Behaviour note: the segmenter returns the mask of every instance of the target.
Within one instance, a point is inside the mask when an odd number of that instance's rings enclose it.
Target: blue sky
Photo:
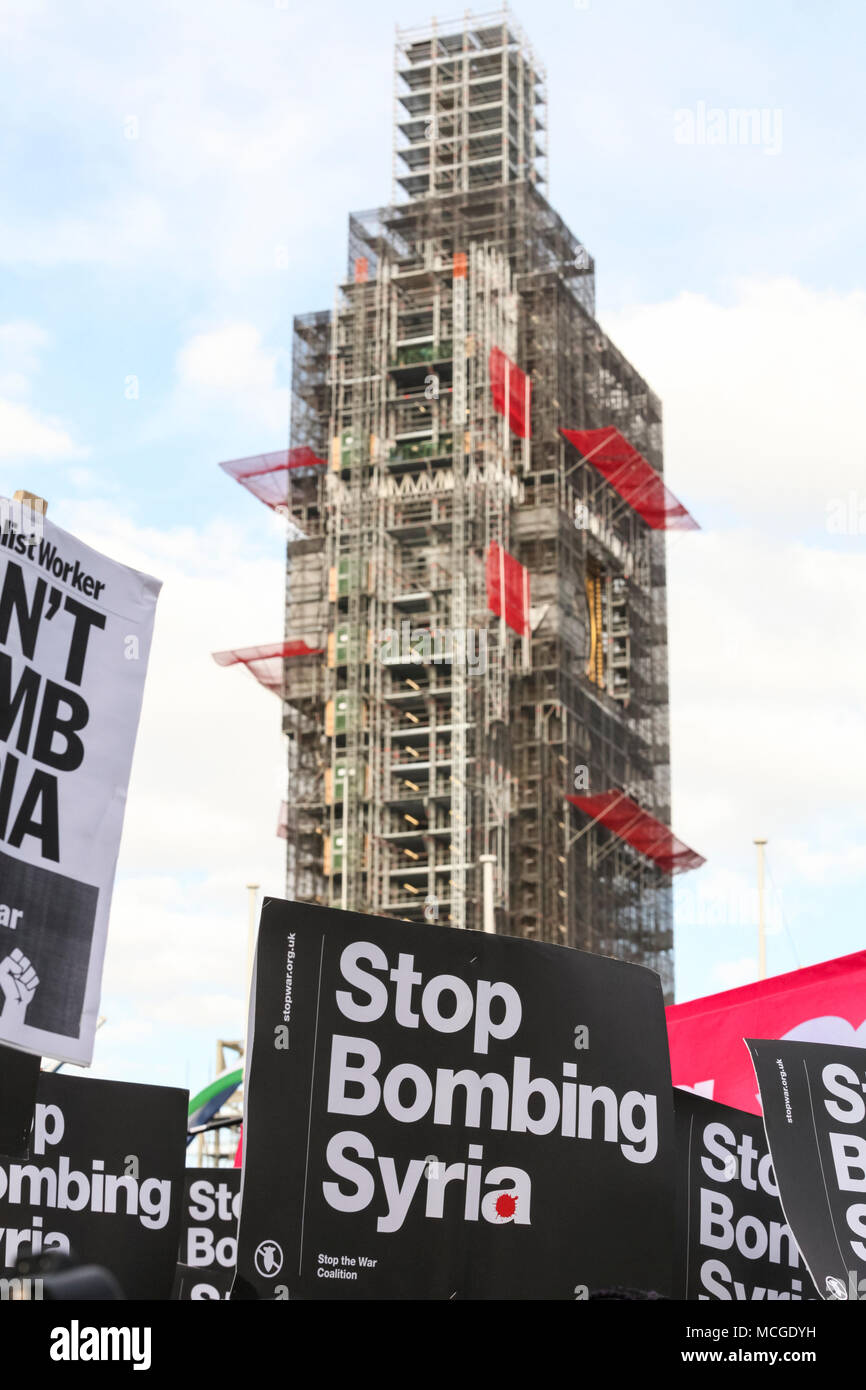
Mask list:
[[[52,518],[113,555],[165,579],[114,905],[96,1069],[102,1074],[200,1085],[212,1072],[215,1037],[240,1034],[247,881],[281,892],[281,845],[273,833],[283,780],[278,704],[241,672],[213,667],[211,650],[272,639],[281,633],[282,537],[276,522],[216,469],[216,462],[286,443],[292,314],[329,306],[345,260],[347,213],[390,197],[393,5],[222,0],[118,6],[103,0],[5,0],[0,12],[3,216],[0,232],[0,491],[24,486],[49,497]],[[862,947],[866,858],[862,802],[866,497],[862,416],[866,304],[863,280],[863,8],[853,3],[643,4],[635,0],[544,0],[515,12],[548,72],[551,201],[596,258],[599,319],[664,399],[668,475],[705,530],[670,542],[674,828],[710,862],[678,885],[677,988],[682,999],[744,981],[755,971],[754,835],[770,836],[772,973]],[[758,108],[769,136],[750,143],[682,143],[683,120]],[[398,10],[403,26],[426,24],[431,11],[413,0]]]

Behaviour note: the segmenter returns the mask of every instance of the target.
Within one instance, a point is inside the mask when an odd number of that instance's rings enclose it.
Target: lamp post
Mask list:
[[[481,854],[478,859],[483,868],[483,929],[485,933],[495,933],[494,898],[494,867],[497,861],[494,854]]]

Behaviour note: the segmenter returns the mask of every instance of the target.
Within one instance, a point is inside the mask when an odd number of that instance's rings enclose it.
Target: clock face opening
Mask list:
[[[614,573],[593,556],[587,556],[583,588],[578,593],[578,614],[584,623],[587,636],[585,650],[582,654],[585,660],[585,672],[590,682],[626,706],[630,700],[631,635],[630,630],[627,580],[620,574]]]

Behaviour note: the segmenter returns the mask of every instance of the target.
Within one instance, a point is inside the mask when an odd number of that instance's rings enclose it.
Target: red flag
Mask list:
[[[521,438],[531,437],[530,415],[531,399],[531,382],[524,372],[498,348],[494,347],[490,351],[488,363],[493,407],[501,415],[507,417],[511,430]]]
[[[724,1104],[760,1115],[761,1111],[753,1066],[743,1038],[790,1039],[866,1047],[866,950],[734,989],[667,1008],[667,1017],[673,1082]]]
[[[529,632],[529,571],[496,542],[492,542],[487,553],[486,578],[488,608],[496,615],[504,618],[506,624],[521,636],[527,636]]]

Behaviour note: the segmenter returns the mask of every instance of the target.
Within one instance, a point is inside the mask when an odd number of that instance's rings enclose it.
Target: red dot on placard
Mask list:
[[[495,1205],[495,1209],[498,1216],[504,1219],[510,1218],[514,1215],[516,1208],[517,1198],[506,1193],[502,1193],[497,1199]]]

